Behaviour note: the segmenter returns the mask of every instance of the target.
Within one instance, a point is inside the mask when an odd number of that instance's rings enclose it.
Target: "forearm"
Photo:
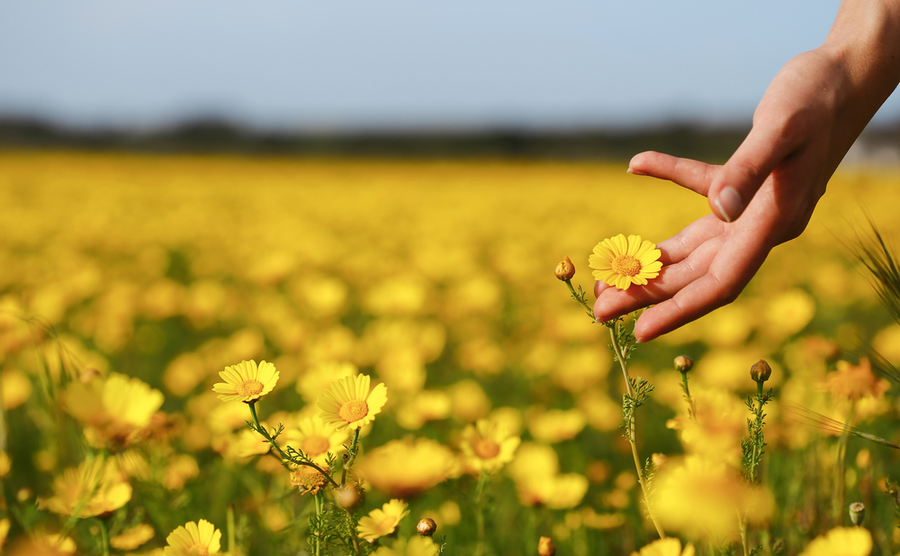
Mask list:
[[[900,0],[843,0],[833,25],[823,45],[816,50],[830,59],[841,76],[840,89],[837,93],[837,123],[842,134],[852,134],[853,140],[864,127],[900,82]]]

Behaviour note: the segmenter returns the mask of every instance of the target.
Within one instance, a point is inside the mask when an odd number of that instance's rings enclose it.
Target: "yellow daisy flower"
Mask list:
[[[510,433],[508,428],[488,419],[478,420],[475,425],[469,425],[463,430],[461,438],[461,448],[463,456],[463,463],[469,473],[493,472],[498,470],[513,459],[514,454],[520,443],[520,437]]]
[[[69,468],[54,479],[52,486],[54,494],[51,498],[38,500],[38,507],[60,514],[83,518],[107,514],[120,508],[130,501],[132,494],[132,487],[115,467],[113,462],[97,458],[90,462],[85,462],[76,468]]]
[[[376,490],[394,497],[408,498],[422,493],[451,476],[456,475],[456,457],[450,449],[435,441],[425,438],[414,440],[393,440],[364,454],[354,469],[359,472],[360,476]]]
[[[95,446],[119,450],[145,437],[153,415],[162,406],[164,398],[161,392],[152,388],[141,380],[116,373],[110,373],[106,378],[99,377],[85,382],[77,381],[70,383],[63,394],[63,400],[67,411],[77,420],[85,426],[85,434],[89,442]]]
[[[325,424],[318,415],[301,419],[296,430],[287,430],[286,435],[288,443],[301,451],[318,464],[325,463],[328,453],[338,455],[345,450],[343,446],[349,439],[349,434],[346,428],[338,429],[332,424],[327,424]]]
[[[400,521],[404,517],[409,513],[406,502],[398,499],[392,499],[391,501],[383,505],[382,508],[371,511],[368,515],[361,518],[357,527],[360,537],[371,542],[380,537],[388,535],[394,532]]]
[[[868,556],[873,548],[873,542],[871,534],[867,529],[860,527],[849,528],[837,527],[818,537],[811,542],[800,556]]]
[[[219,375],[226,383],[215,383],[212,390],[219,394],[218,398],[223,401],[240,401],[248,403],[257,401],[267,394],[272,391],[279,377],[279,373],[273,364],[265,361],[260,362],[258,366],[254,360],[245,361],[239,364],[226,367]]]
[[[155,534],[153,528],[147,524],[140,524],[125,531],[120,534],[109,539],[109,545],[118,550],[132,550],[144,544],[148,541],[153,538]]]
[[[662,253],[649,241],[643,240],[637,235],[631,235],[626,239],[622,233],[614,237],[606,239],[596,245],[589,259],[589,266],[593,269],[593,276],[607,284],[626,291],[631,284],[646,285],[649,279],[657,278],[663,264],[658,260]]]
[[[197,522],[190,522],[175,529],[167,538],[167,546],[164,550],[164,556],[205,556],[218,553],[220,549],[221,531],[215,528],[214,524],[202,519]]]
[[[687,544],[682,552],[681,540],[673,537],[657,540],[643,547],[639,553],[633,551],[632,556],[694,556],[695,550],[692,544]]]
[[[319,397],[318,406],[322,412],[320,416],[323,422],[333,424],[339,429],[347,427],[351,429],[359,429],[374,420],[375,415],[379,413],[387,400],[385,384],[379,384],[370,391],[370,377],[366,375],[359,375],[355,377],[346,377],[335,382]]]
[[[405,542],[401,539],[391,547],[381,546],[373,553],[373,556],[437,556],[440,552],[440,547],[430,537],[416,536]]]

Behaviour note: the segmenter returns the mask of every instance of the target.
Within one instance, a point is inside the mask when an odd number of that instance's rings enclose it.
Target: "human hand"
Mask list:
[[[839,60],[824,47],[795,57],[776,76],[754,114],[752,130],[724,167],[653,152],[638,153],[630,162],[629,173],[667,179],[709,198],[713,213],[700,218],[675,236],[659,244],[664,269],[647,286],[618,290],[599,282],[595,286],[594,314],[602,322],[649,305],[655,305],[642,313],[634,329],[639,342],[650,340],[696,319],[734,300],[755,274],[773,247],[798,236],[805,228],[830,176],[866,122],[853,110],[845,109],[850,96]]]

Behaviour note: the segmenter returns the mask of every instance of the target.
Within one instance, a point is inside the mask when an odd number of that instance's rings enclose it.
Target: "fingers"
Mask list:
[[[742,214],[756,193],[776,167],[786,159],[797,147],[788,133],[783,133],[781,126],[760,124],[753,127],[748,135],[726,164],[722,167],[711,182],[708,193],[710,206],[714,213],[725,222],[733,222]]]
[[[721,167],[689,159],[675,157],[658,152],[648,151],[634,156],[630,162],[628,172],[637,175],[644,175],[671,181],[706,197],[711,183]]]

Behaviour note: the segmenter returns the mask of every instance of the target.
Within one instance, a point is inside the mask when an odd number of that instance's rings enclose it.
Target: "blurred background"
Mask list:
[[[41,0],[0,5],[0,144],[11,146],[74,145],[158,150],[275,151],[306,153],[538,156],[621,159],[647,147],[716,160],[727,157],[746,132],[755,107],[773,76],[790,57],[821,44],[839,6],[838,0],[748,1],[721,3],[664,0],[543,2],[508,0],[427,3],[405,0],[370,2],[267,1],[261,4],[218,0],[135,2]],[[880,111],[869,131],[870,149],[850,156],[891,157],[900,108],[895,94]]]

